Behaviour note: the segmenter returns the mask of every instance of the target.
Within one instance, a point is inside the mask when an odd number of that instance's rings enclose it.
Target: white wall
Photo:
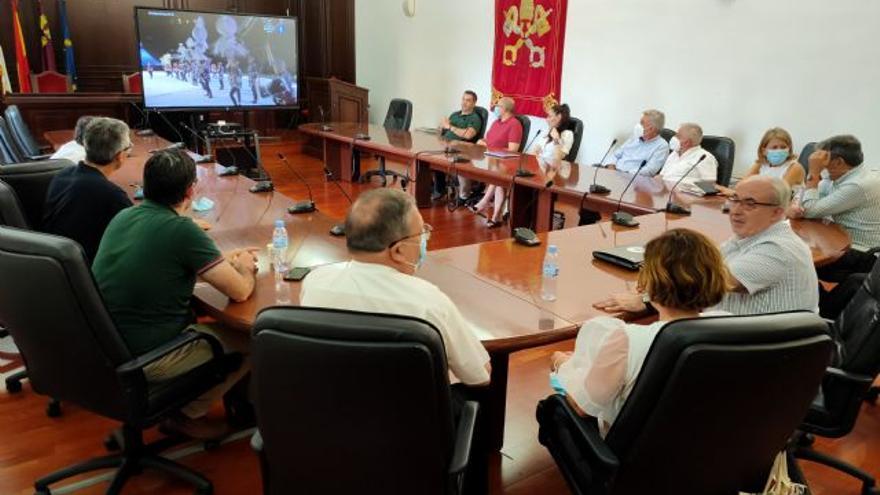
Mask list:
[[[583,0],[570,0],[562,78],[562,98],[587,125],[578,161],[597,162],[613,137],[626,138],[642,109],[654,107],[666,112],[668,128],[688,120],[700,123],[707,134],[730,136],[737,144],[736,170],[741,173],[754,159],[759,138],[768,127],[779,125],[791,131],[797,151],[808,141],[820,139],[835,133],[853,133],[862,140],[868,164],[880,165],[880,45],[874,36],[880,26],[880,2],[861,0]],[[475,89],[483,104],[489,99],[494,32],[492,24],[494,7],[493,0],[416,0],[416,17],[405,17],[401,0],[356,0],[356,37],[357,83],[370,88],[371,121],[381,122],[391,97],[406,97],[414,102],[413,127],[432,125],[457,107],[462,89]]]

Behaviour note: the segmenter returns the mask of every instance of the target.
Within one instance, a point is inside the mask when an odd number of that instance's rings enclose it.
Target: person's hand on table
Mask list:
[[[718,194],[722,196],[728,197],[733,195],[735,191],[732,189],[728,187],[718,184],[716,184],[715,187],[718,191]]]
[[[259,252],[259,248],[253,247],[246,248],[240,248],[229,251],[223,255],[226,259],[235,269],[241,273],[254,273],[257,271],[256,258],[255,253]]]
[[[565,352],[561,351],[557,351],[552,354],[551,359],[551,371],[556,372],[563,363],[570,359],[573,353],[570,351]]]
[[[642,300],[642,295],[635,293],[618,293],[610,296],[594,304],[595,308],[611,313],[622,312],[639,312],[644,311],[648,308]]]
[[[786,211],[786,216],[791,219],[798,219],[804,217],[805,211],[803,207],[799,205],[791,205]]]
[[[480,139],[474,144],[481,146],[488,147],[488,145],[485,139]]]
[[[614,164],[608,164],[603,167],[610,170],[616,170],[616,165]]]
[[[201,229],[205,231],[207,231],[211,229],[212,225],[211,223],[203,219],[199,218],[192,218],[193,222]]]

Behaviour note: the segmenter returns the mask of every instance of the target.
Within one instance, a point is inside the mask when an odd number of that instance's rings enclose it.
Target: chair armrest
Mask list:
[[[587,445],[591,451],[594,460],[612,473],[616,471],[620,466],[620,462],[615,453],[609,448],[600,435],[597,429],[588,424],[581,416],[574,411],[563,396],[559,396],[559,400],[563,403],[563,410],[572,424],[580,434],[581,438]]]
[[[117,374],[124,378],[136,372],[142,372],[143,368],[150,364],[183,347],[199,340],[205,340],[211,346],[213,358],[221,357],[224,353],[222,346],[216,338],[208,334],[190,330],[184,332],[174,339],[136,358],[121,365],[117,369]]]
[[[874,377],[873,377],[851,373],[834,367],[827,367],[825,374],[830,377],[851,383],[859,388],[863,388],[865,391],[869,390],[874,381]]]
[[[258,430],[252,435],[250,444],[253,450],[258,453],[262,453],[264,445],[263,440],[261,434],[259,430]]]
[[[471,450],[476,423],[477,414],[479,407],[477,402],[473,401],[466,401],[463,406],[457,426],[454,449],[449,469],[449,474],[456,475],[464,471],[468,464]]]

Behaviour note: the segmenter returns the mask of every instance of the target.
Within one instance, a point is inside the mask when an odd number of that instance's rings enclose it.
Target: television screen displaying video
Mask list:
[[[289,107],[297,105],[297,24],[295,18],[196,12],[148,8],[135,8],[144,102],[145,107],[153,109],[186,109],[272,107]]]

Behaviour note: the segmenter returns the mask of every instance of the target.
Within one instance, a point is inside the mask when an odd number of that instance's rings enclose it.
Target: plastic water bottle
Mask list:
[[[558,261],[558,247],[555,245],[549,245],[543,261],[541,294],[541,298],[546,301],[556,301],[557,280],[559,272]]]
[[[274,269],[276,273],[284,274],[288,271],[287,253],[289,242],[288,234],[285,225],[284,220],[278,219],[275,223],[275,228],[273,232],[272,243],[272,261]]]
[[[272,247],[272,262],[274,270],[274,275],[276,298],[276,304],[288,304],[290,301],[289,293],[290,289],[283,279],[289,268],[287,257],[287,252],[289,244],[288,234],[283,220],[280,219],[275,221],[275,228],[273,232]]]

